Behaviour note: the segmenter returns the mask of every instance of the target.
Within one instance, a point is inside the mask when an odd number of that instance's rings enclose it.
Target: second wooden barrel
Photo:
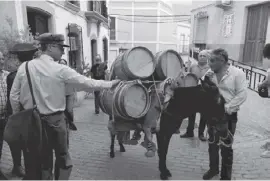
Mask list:
[[[167,50],[165,51],[161,51],[156,54],[155,58],[156,64],[155,73],[155,77],[160,80],[164,80],[167,78],[176,78],[182,70],[183,68],[183,61],[179,54],[176,51],[172,50]]]
[[[113,76],[112,80],[116,76],[119,78],[117,79],[126,80],[145,79],[152,75],[155,69],[155,62],[154,57],[151,51],[144,47],[135,47],[128,50],[122,54],[118,56],[112,66]]]
[[[113,113],[116,118],[117,117],[121,118],[125,120],[129,120],[138,119],[144,116],[147,112],[149,108],[150,103],[150,99],[146,88],[141,84],[134,82],[125,82],[127,83],[122,83],[122,84],[115,88],[115,90],[103,90],[100,95],[100,106],[103,112],[109,115],[113,115]]]

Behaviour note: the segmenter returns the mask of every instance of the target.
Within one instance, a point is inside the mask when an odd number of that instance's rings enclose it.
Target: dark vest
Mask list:
[[[6,80],[7,84],[7,116],[13,115],[12,114],[12,108],[10,103],[10,99],[9,98],[11,89],[15,78],[17,73],[17,71],[13,71],[15,72],[8,73],[10,74],[8,75]]]

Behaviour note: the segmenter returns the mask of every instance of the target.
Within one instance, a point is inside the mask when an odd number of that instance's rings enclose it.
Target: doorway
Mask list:
[[[95,58],[97,54],[97,40],[96,39],[92,39],[91,42],[91,50],[92,56],[91,54],[92,61],[92,65],[96,64],[95,63]]]

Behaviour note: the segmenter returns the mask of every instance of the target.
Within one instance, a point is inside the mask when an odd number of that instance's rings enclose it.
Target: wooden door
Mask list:
[[[93,39],[92,41],[91,39],[91,46],[92,60],[92,65],[96,64],[95,63],[95,58],[97,54],[97,41]]]
[[[270,5],[263,4],[261,5],[253,6],[248,9],[247,25],[246,32],[246,38],[244,48],[243,62],[256,66],[261,66],[262,64],[262,54],[263,48],[265,44],[267,28],[268,20],[268,6]]]

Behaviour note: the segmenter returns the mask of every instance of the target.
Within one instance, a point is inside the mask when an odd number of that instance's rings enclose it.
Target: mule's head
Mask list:
[[[204,80],[200,79],[201,81],[202,92],[203,98],[203,104],[204,104],[202,109],[208,118],[209,122],[211,120],[222,120],[224,116],[225,112],[225,103],[226,103],[224,98],[220,93],[218,88],[215,83],[211,81],[211,79],[207,76],[206,75]]]

